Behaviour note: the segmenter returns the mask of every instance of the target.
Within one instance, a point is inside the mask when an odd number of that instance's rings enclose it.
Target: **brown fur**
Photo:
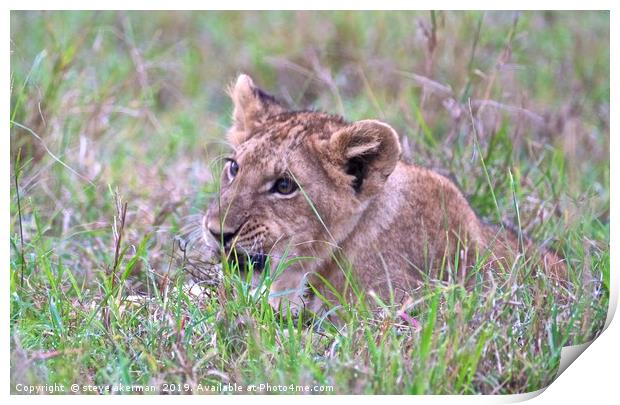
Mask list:
[[[235,151],[230,157],[238,164],[238,172],[233,176],[228,162],[222,176],[220,197],[212,202],[204,221],[206,239],[210,243],[222,240],[222,234],[228,236],[224,248],[252,256],[269,254],[273,270],[281,263],[296,258],[272,284],[272,304],[277,307],[287,301],[297,307],[306,306],[315,311],[322,304],[318,298],[307,294],[309,282],[331,300],[334,296],[321,280],[326,279],[339,291],[347,288],[343,269],[349,263],[364,292],[372,291],[385,301],[403,299],[411,289],[428,278],[444,277],[464,282],[472,265],[481,257],[486,257],[485,270],[502,268],[509,271],[522,250],[524,257],[540,261],[540,265],[552,278],[565,279],[566,268],[558,256],[550,252],[538,252],[538,248],[526,239],[521,247],[514,233],[483,223],[476,215],[458,188],[448,179],[430,170],[401,162],[398,135],[389,125],[372,119],[349,123],[341,117],[318,112],[288,111],[272,97],[256,87],[248,76],[240,75],[230,93],[234,103],[233,124],[227,136]],[[299,184],[300,189],[287,196],[274,192],[274,182],[286,175]],[[457,255],[461,264],[455,270],[454,265]]]

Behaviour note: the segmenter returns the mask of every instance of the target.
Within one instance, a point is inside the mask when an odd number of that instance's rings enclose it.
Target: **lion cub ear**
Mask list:
[[[353,176],[352,186],[357,193],[372,195],[382,187],[388,177],[393,171],[400,157],[401,149],[397,133],[391,126],[376,120],[363,120],[354,123],[334,133],[330,139],[330,147],[335,159],[344,169],[347,175]]]
[[[251,78],[244,74],[240,74],[235,83],[229,90],[229,94],[232,99],[234,107],[233,114],[233,124],[228,133],[228,139],[235,147],[248,139],[256,127],[265,122],[266,117],[285,111],[285,108],[272,96],[268,94],[256,86]]]

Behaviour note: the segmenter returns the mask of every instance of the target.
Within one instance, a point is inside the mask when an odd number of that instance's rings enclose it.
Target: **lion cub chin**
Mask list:
[[[232,124],[227,136],[232,149],[223,168],[219,196],[211,202],[203,222],[205,238],[208,244],[217,245],[243,265],[251,266],[257,280],[270,280],[270,301],[277,310],[290,305],[293,312],[303,309],[318,310],[325,304],[338,305],[360,294],[387,303],[399,303],[411,294],[414,289],[430,278],[439,278],[469,285],[473,280],[473,267],[487,275],[499,270],[508,271],[519,256],[525,256],[550,277],[562,281],[566,276],[566,266],[556,254],[540,249],[528,240],[521,240],[510,230],[482,223],[459,190],[450,180],[430,170],[402,162],[399,135],[390,125],[373,119],[349,122],[339,116],[315,111],[291,111],[275,98],[256,86],[249,76],[241,74],[229,91],[234,105]]]

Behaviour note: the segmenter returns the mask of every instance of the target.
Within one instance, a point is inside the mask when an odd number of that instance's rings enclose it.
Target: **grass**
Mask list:
[[[516,393],[541,389],[554,379],[562,345],[582,343],[598,335],[606,318],[609,288],[609,12],[473,12],[161,13],[11,12],[11,271],[10,280],[11,390],[17,383],[80,384],[153,384],[159,390],[220,383],[331,386],[334,393]],[[188,290],[194,279],[186,270],[200,257],[199,217],[217,193],[225,129],[232,109],[224,89],[240,70],[296,107],[314,107],[345,114],[348,119],[379,118],[393,125],[403,137],[405,159],[434,168],[454,178],[481,217],[490,222],[507,222],[544,245],[561,251],[570,263],[570,289],[563,292],[524,263],[499,275],[490,290],[429,280],[405,309],[384,305],[378,313],[371,313],[363,303],[341,303],[342,325],[332,325],[325,317],[302,320],[274,314],[263,295],[252,292],[236,267],[225,264],[221,285],[197,296]]]

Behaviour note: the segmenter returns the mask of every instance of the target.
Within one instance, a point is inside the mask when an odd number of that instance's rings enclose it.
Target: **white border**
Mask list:
[[[26,0],[13,3],[9,9],[18,10],[44,10],[48,9],[75,10],[215,10],[366,10],[427,10],[415,6],[430,6],[437,10],[532,10],[557,9],[576,10],[610,10],[615,2],[608,0],[590,0],[586,2],[576,0],[554,1],[546,1],[524,0],[517,2],[506,1],[502,2],[487,0],[470,0],[466,2],[451,0],[436,0],[431,3],[423,3],[404,0],[385,0],[379,1],[357,0],[316,0],[312,1],[304,0],[269,0],[265,1],[229,0],[225,2],[206,2],[197,0],[149,1],[106,0],[105,2],[87,2],[76,0]]]

